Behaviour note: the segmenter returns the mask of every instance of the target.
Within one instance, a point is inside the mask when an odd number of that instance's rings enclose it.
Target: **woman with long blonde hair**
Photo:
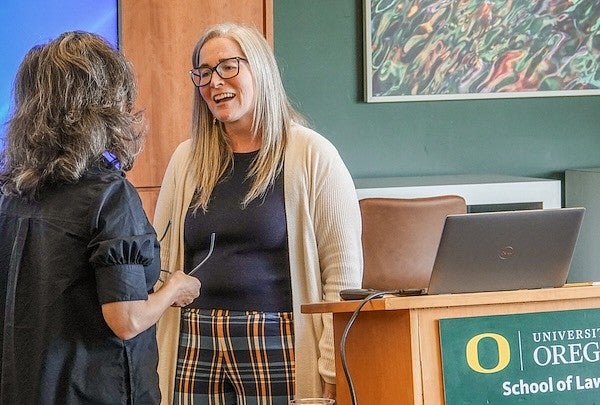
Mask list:
[[[225,23],[208,28],[193,50],[191,76],[194,93],[191,138],[178,146],[166,170],[155,213],[155,227],[159,233],[166,232],[162,257],[163,269],[191,271],[202,283],[201,295],[183,310],[168,311],[159,323],[159,371],[165,403],[286,404],[295,396],[318,396],[335,397],[335,383],[331,317],[300,314],[300,305],[313,302],[339,300],[340,289],[361,286],[362,268],[360,211],[352,179],[334,146],[322,136],[305,126],[304,120],[292,107],[286,95],[272,49],[255,28]]]

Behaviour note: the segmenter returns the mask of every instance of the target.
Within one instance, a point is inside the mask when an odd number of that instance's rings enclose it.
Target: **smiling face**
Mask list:
[[[232,125],[250,130],[252,123],[254,104],[254,87],[252,75],[246,60],[239,60],[239,73],[233,78],[223,79],[215,72],[213,72],[211,82],[207,85],[199,88],[201,95],[215,118],[227,126]],[[198,65],[213,68],[223,60],[236,57],[244,58],[245,56],[237,43],[229,38],[221,37],[210,39],[205,43],[200,51]]]

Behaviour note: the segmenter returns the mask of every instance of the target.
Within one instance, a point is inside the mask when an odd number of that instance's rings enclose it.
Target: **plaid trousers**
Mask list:
[[[174,404],[181,405],[201,404],[205,405],[287,405],[294,394],[294,340],[293,317],[291,312],[268,312],[185,309],[182,312],[174,397]]]

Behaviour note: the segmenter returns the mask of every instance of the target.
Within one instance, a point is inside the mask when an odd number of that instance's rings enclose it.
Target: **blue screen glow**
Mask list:
[[[66,31],[79,30],[93,32],[102,36],[114,46],[118,47],[118,0],[4,0],[0,10],[0,38],[4,38],[0,43],[0,148],[2,148],[6,125],[12,106],[12,90],[14,77],[21,61],[29,49],[35,45],[47,42]]]

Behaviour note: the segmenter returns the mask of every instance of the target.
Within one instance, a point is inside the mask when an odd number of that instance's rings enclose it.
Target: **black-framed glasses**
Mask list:
[[[247,59],[240,57],[231,57],[233,58],[228,58],[221,61],[214,67],[202,66],[193,68],[189,73],[193,82],[196,87],[203,87],[207,85],[211,82],[213,72],[215,72],[223,79],[233,78],[239,74],[239,64],[240,60],[247,61]]]

